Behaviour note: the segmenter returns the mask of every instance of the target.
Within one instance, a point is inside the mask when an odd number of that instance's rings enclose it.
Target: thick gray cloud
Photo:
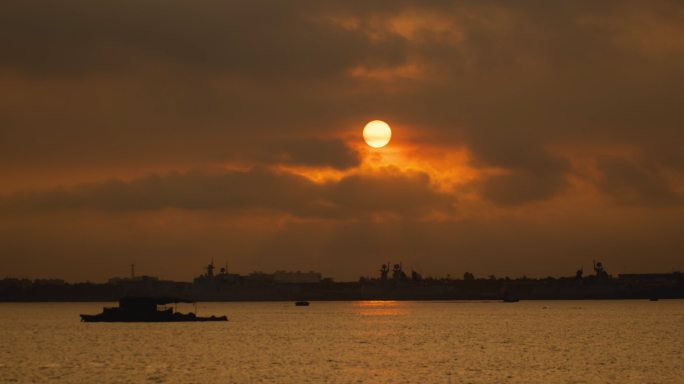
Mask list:
[[[134,70],[146,61],[155,61],[192,70],[235,72],[263,77],[318,77],[338,74],[349,65],[369,56],[372,45],[361,33],[346,33],[323,24],[315,23],[307,17],[318,7],[308,2],[291,2],[262,3],[247,1],[234,1],[230,2],[204,1],[190,3],[183,1],[144,1],[94,2],[79,0],[69,0],[58,3],[30,0],[5,2],[0,20],[1,46],[4,51],[3,64],[37,74],[79,74],[96,71],[117,72]],[[384,45],[373,51],[373,59],[395,61],[401,58],[399,50]]]
[[[565,187],[566,183],[565,175],[562,173],[554,173],[550,174],[540,173],[525,169],[516,169],[506,174],[488,177],[480,183],[479,188],[483,197],[501,205],[517,205],[530,202],[546,200],[556,195]]]
[[[240,213],[251,213],[259,217],[259,212],[284,214],[302,218],[339,219],[362,219],[378,215],[388,215],[392,217],[419,218],[433,212],[449,213],[453,210],[453,197],[430,188],[428,176],[422,173],[404,174],[392,171],[380,172],[371,176],[350,175],[338,181],[316,183],[302,176],[281,172],[274,172],[261,167],[243,171],[170,173],[165,175],[151,175],[129,181],[112,180],[100,183],[79,185],[69,188],[61,188],[16,193],[0,198],[0,214],[22,214],[40,212],[88,210],[111,212],[148,212],[171,208],[187,210],[207,210]]]
[[[646,166],[626,159],[605,157],[598,160],[598,168],[603,175],[597,185],[600,190],[617,204],[636,205],[667,205],[678,204],[683,201],[683,197],[673,189],[670,181],[660,173],[659,168]]]
[[[530,202],[546,200],[562,192],[567,185],[566,176],[570,169],[568,162],[564,159],[551,154],[546,150],[533,138],[522,136],[501,134],[500,130],[491,129],[473,133],[470,142],[475,155],[474,164],[481,166],[491,166],[504,168],[506,173],[489,177],[481,181],[478,186],[483,197],[501,205],[516,205]]]
[[[346,169],[360,165],[360,158],[358,153],[346,145],[343,141],[336,139],[296,139],[286,138],[284,139],[272,139],[261,145],[256,145],[241,150],[238,159],[249,162],[262,162],[269,165],[274,163],[315,167],[328,167],[338,169]]]

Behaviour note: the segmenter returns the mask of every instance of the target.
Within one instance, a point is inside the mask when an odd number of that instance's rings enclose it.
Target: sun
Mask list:
[[[364,139],[368,145],[374,148],[380,148],[386,146],[389,142],[391,138],[392,134],[391,130],[389,125],[383,121],[379,120],[373,120],[365,125],[363,131],[363,135]]]

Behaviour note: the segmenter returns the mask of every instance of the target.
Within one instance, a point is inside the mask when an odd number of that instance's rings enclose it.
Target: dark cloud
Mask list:
[[[453,214],[455,201],[453,196],[433,190],[430,186],[430,179],[426,174],[420,173],[403,174],[394,171],[348,176],[331,186],[328,192],[331,200],[339,207],[340,211],[350,215],[366,212],[388,213],[396,216],[419,217],[432,213]]]
[[[262,168],[256,168],[249,171],[234,171],[208,174],[195,171],[186,173],[172,173],[164,175],[151,175],[130,181],[111,180],[101,183],[80,185],[70,188],[60,188],[53,190],[17,193],[3,199],[3,211],[43,211],[85,209],[90,209],[114,212],[139,211],[152,211],[167,208],[176,208],[194,210],[217,209],[249,210],[254,209],[266,209],[280,211],[288,207],[301,210],[306,202],[313,202],[315,194],[315,185],[303,177],[281,173],[273,173]]]
[[[521,170],[514,170],[502,175],[491,176],[487,178],[479,184],[480,191],[483,197],[497,204],[504,205],[517,205],[532,202],[545,200],[555,196],[566,186],[567,183],[564,174],[541,174],[528,170],[523,169]]]
[[[380,172],[372,176],[349,175],[338,182],[316,183],[304,177],[284,172],[276,172],[260,167],[245,171],[228,171],[217,173],[205,173],[197,171],[148,176],[130,181],[112,180],[100,183],[78,185],[74,187],[16,193],[0,199],[0,213],[20,213],[80,210],[91,210],[113,212],[147,212],[171,208],[187,210],[207,210],[240,213],[251,213],[258,216],[260,212],[269,214],[278,213],[302,218],[343,219],[369,218],[375,215],[388,215],[392,217],[419,218],[433,212],[452,212],[453,197],[431,189],[427,175],[421,173],[407,174],[396,172]]]
[[[476,183],[483,197],[501,205],[515,205],[549,199],[562,192],[567,185],[567,174],[570,170],[569,164],[565,159],[552,155],[546,150],[533,138],[522,136],[514,130],[508,129],[495,129],[489,128],[471,134],[470,141],[474,155],[473,164],[480,167],[492,167],[503,168],[502,174],[491,175]]]
[[[346,145],[343,141],[336,139],[294,139],[287,138],[278,140],[268,140],[261,146],[255,146],[242,150],[238,157],[241,160],[250,162],[259,161],[269,164],[280,164],[316,167],[328,167],[338,169],[346,169],[360,165],[360,158],[358,153]]]
[[[58,3],[30,1],[7,1],[0,17],[0,45],[4,50],[2,64],[36,74],[80,74],[86,72],[112,72],[129,71],[149,61],[192,70],[230,72],[269,78],[335,76],[354,63],[368,59],[379,62],[394,62],[402,59],[400,39],[375,48],[363,34],[343,31],[327,23],[317,22],[314,18],[318,6],[309,2],[257,3],[250,1],[217,2],[212,0],[189,3],[181,1],[128,1],[95,3],[81,0],[69,0]]]
[[[598,160],[597,168],[602,173],[602,177],[597,183],[598,189],[616,203],[628,205],[669,205],[681,203],[683,197],[674,190],[669,180],[660,172],[658,168],[619,158],[603,157]]]

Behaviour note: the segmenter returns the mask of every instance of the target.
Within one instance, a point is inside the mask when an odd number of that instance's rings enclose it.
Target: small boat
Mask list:
[[[519,299],[515,298],[507,297],[508,298],[503,298],[502,301],[506,303],[510,303],[519,302]]]
[[[504,293],[501,297],[502,301],[506,303],[514,303],[519,301],[519,299],[514,295],[513,295],[509,292],[504,292]]]
[[[297,301],[296,303],[295,301],[295,306],[308,306],[311,304],[307,301]]]
[[[652,297],[654,298],[650,298],[649,301],[658,301],[660,300],[656,297]]]
[[[163,297],[126,297],[119,299],[119,307],[105,307],[102,313],[94,315],[80,314],[81,322],[194,322],[217,321],[228,321],[226,316],[220,316],[200,317],[191,312],[186,314],[174,312],[173,308],[158,308],[158,306],[164,306],[168,304],[183,303],[193,303],[195,302],[185,300]]]

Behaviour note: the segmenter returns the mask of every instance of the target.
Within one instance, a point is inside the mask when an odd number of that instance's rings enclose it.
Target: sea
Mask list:
[[[179,323],[81,323],[79,313],[94,314],[115,303],[0,303],[0,383],[529,383],[684,383],[684,300],[625,300],[609,301],[432,302],[378,301],[340,302],[311,302],[310,307],[297,307],[291,302],[258,302],[196,303],[199,316],[228,315],[229,322]],[[195,311],[194,304],[178,304],[176,309],[181,312]]]

